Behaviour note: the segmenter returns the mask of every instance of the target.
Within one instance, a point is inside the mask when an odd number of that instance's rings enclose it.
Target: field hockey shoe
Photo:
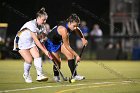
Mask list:
[[[23,73],[23,78],[24,78],[26,83],[32,83],[32,79],[30,75],[24,75]]]
[[[53,78],[55,82],[61,82],[60,77],[58,76],[54,76],[54,78]]]
[[[81,80],[85,79],[85,76],[76,75],[75,77],[74,75],[74,79],[77,80]]]
[[[36,80],[40,82],[41,81],[47,81],[48,79],[48,77],[47,77],[42,74],[40,75],[38,75],[36,79]]]

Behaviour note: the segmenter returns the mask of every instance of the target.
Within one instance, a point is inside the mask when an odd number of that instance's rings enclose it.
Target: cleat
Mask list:
[[[75,78],[73,79],[78,80],[82,80],[86,78],[83,76],[77,75],[73,77]]]
[[[26,83],[32,83],[32,79],[30,75],[24,75],[23,73],[23,78],[24,78]]]
[[[43,75],[38,75],[36,79],[36,80],[40,82],[41,81],[47,81],[48,79],[48,77],[47,77],[42,74]]]
[[[58,76],[54,76],[54,81],[57,82],[61,82],[60,77]]]

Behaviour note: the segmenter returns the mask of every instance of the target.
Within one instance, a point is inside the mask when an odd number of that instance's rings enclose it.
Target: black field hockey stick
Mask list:
[[[73,77],[69,78],[69,82],[71,83],[71,81],[74,77],[75,72],[76,74],[77,65],[78,67],[78,62],[76,62],[74,71],[73,72],[72,76]],[[81,57],[79,58],[81,58],[84,50],[86,46],[84,45],[79,56]]]
[[[53,63],[56,69],[60,74],[63,80],[63,81],[67,81],[68,80],[66,76],[65,78],[64,76],[60,69],[59,68],[59,67],[56,62],[60,62],[59,61],[51,52],[48,53],[52,56],[50,58],[48,55],[48,57]],[[42,46],[45,48],[44,44],[42,42]]]
[[[59,68],[59,67],[56,62],[59,62],[57,58],[51,53],[50,53],[52,57],[51,61],[53,62],[55,67],[60,74],[61,78],[62,76],[63,81],[67,81],[68,80],[66,76],[65,78],[63,74]]]

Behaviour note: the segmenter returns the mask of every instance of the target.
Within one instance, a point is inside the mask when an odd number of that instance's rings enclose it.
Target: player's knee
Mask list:
[[[74,57],[75,56],[71,53],[69,53],[65,56],[67,56],[67,59],[73,59]]]
[[[28,58],[24,60],[28,63],[32,63],[33,59],[32,58]]]

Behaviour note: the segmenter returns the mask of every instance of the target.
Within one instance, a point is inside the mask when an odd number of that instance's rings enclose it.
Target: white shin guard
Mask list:
[[[29,75],[30,67],[31,69],[31,64],[26,62],[24,62],[24,75]]]
[[[36,69],[37,73],[37,75],[41,75],[43,71],[42,70],[42,58],[40,56],[39,58],[35,58],[34,61],[34,65]]]

